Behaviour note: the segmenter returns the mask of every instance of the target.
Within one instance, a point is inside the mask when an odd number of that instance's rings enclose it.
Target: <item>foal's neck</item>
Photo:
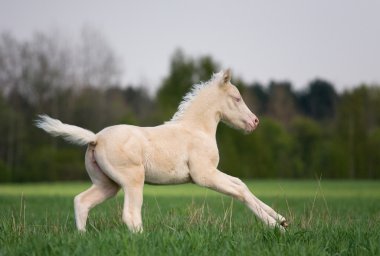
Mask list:
[[[217,99],[214,97],[210,97],[206,94],[198,97],[201,97],[194,100],[183,115],[180,121],[183,122],[197,130],[202,130],[208,134],[212,136],[216,135],[217,126],[221,119],[220,114],[218,110],[217,103]]]
[[[216,113],[206,112],[201,112],[197,113],[195,112],[185,116],[181,121],[188,124],[190,126],[197,130],[201,130],[212,136],[215,136],[216,134],[217,127],[220,120],[220,119]]]

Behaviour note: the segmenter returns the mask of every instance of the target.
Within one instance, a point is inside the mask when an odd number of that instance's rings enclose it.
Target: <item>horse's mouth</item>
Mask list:
[[[244,131],[246,132],[244,133],[251,133],[256,129],[258,125],[247,123],[246,123]]]
[[[251,133],[255,130],[255,128],[249,127],[248,129],[248,127],[244,129],[244,133],[246,134],[250,134]]]

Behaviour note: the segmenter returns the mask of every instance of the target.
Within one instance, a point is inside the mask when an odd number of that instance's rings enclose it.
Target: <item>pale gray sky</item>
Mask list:
[[[168,72],[170,57],[177,48],[183,49],[188,55],[197,56],[208,54],[221,63],[223,67],[231,67],[235,75],[241,77],[248,82],[257,81],[265,83],[271,80],[290,80],[296,88],[302,88],[312,79],[319,77],[332,81],[340,90],[357,85],[363,82],[369,83],[380,82],[380,1],[372,0],[292,0],[232,1],[222,0],[162,1],[146,0],[132,1],[68,0],[64,1],[42,0],[0,0],[0,32],[8,31],[20,39],[28,38],[36,31],[47,31],[58,28],[71,33],[79,32],[85,25],[95,28],[102,32],[123,63],[123,79],[125,83],[148,83],[154,88]]]

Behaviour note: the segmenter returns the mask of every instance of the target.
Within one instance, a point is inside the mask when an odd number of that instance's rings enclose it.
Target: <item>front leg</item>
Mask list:
[[[259,200],[253,195],[245,184],[239,179],[228,175],[216,169],[212,169],[207,171],[201,170],[191,169],[191,176],[194,182],[199,185],[209,188],[227,195],[229,195],[247,205],[247,206],[258,218],[271,227],[278,227],[282,230],[284,230],[282,223],[285,223],[285,218],[280,215],[276,213],[268,206],[263,203]],[[281,226],[278,225],[280,222]]]
[[[230,180],[238,185],[243,186],[247,187],[246,188],[249,192],[252,198],[256,201],[258,205],[272,217],[278,221],[281,226],[286,227],[288,226],[288,224],[285,218],[281,215],[276,212],[269,206],[256,197],[253,193],[249,191],[248,187],[238,178],[225,174]]]

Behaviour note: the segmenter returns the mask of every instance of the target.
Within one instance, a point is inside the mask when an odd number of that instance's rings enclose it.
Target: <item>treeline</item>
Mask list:
[[[174,113],[182,97],[194,83],[208,80],[213,73],[220,70],[220,65],[208,56],[192,58],[177,50],[172,57],[169,73],[163,80],[154,96],[148,94],[145,85],[124,86],[119,82],[120,70],[118,61],[108,44],[98,33],[88,29],[83,31],[79,39],[72,42],[57,34],[37,34],[29,40],[21,41],[8,34],[2,34],[0,41],[0,182],[15,182],[87,179],[83,161],[85,149],[70,145],[59,139],[54,139],[32,125],[37,114],[46,113],[65,122],[87,128],[96,132],[107,126],[122,123],[144,126],[158,125],[169,119]],[[267,84],[251,83],[235,78],[234,84],[238,86],[247,104],[260,117],[260,127],[252,134],[246,135],[220,124],[217,135],[220,152],[220,169],[228,173],[246,178],[328,178],[373,179],[380,178],[380,87],[363,85],[338,94],[332,84],[322,79],[316,79],[310,82],[304,90],[295,91],[290,82],[274,81]]]

